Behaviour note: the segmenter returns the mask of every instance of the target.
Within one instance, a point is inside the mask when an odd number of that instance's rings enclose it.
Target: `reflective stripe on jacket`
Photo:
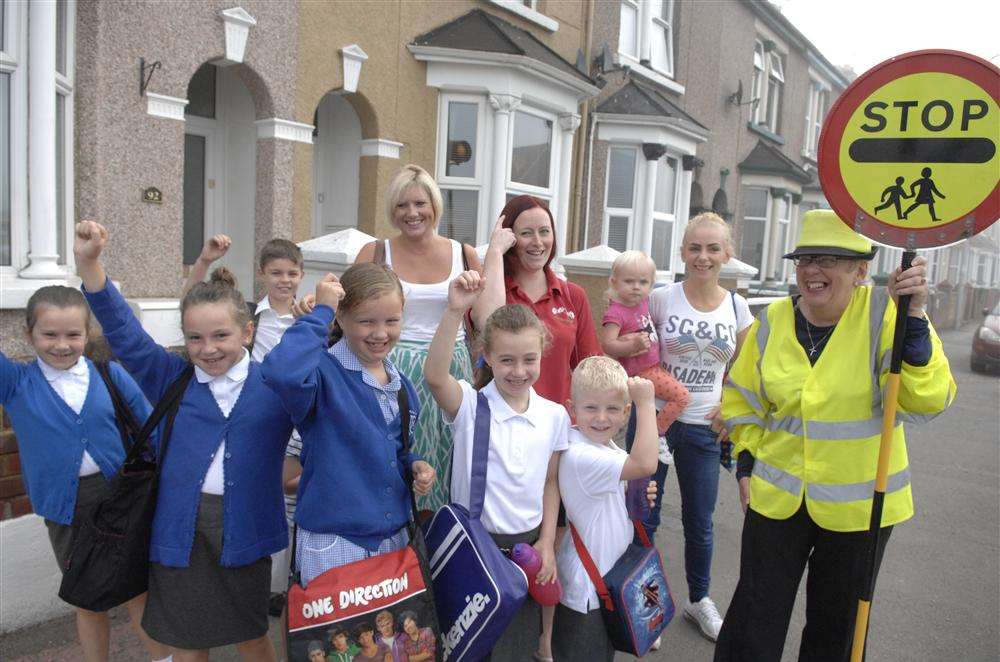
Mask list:
[[[758,513],[774,519],[785,519],[796,513],[804,497],[810,517],[821,527],[835,531],[859,531],[868,529],[881,430],[883,390],[889,369],[895,309],[884,288],[857,287],[819,359],[812,367],[796,336],[793,304],[790,297],[771,304],[755,321],[723,390],[722,412],[735,444],[734,454],[747,449],[754,457],[750,506]],[[882,526],[896,524],[913,516],[909,469],[902,422],[925,422],[945,410],[955,398],[956,386],[938,336],[931,327],[932,355],[926,367],[903,365]]]

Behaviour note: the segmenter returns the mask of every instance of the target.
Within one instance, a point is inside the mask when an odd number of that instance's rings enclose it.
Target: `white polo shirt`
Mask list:
[[[610,570],[628,547],[632,539],[633,526],[628,518],[625,500],[625,482],[621,480],[621,473],[629,454],[612,443],[603,445],[592,442],[576,429],[569,431],[569,447],[560,460],[559,477],[560,490],[568,522],[573,524],[602,576]],[[563,591],[561,604],[582,614],[600,607],[596,590],[578,555],[571,535],[567,531],[557,552],[557,568]]]
[[[269,300],[269,296],[265,296],[257,305],[255,312],[259,317],[252,350],[252,359],[259,363],[263,361],[267,355],[280,341],[285,331],[294,323],[295,319],[291,313],[280,315],[272,309]]]
[[[488,532],[503,534],[517,534],[532,530],[541,523],[544,486],[549,462],[553,452],[566,450],[569,418],[564,407],[543,398],[531,388],[528,409],[522,414],[514,411],[505,401],[492,381],[482,389],[491,407],[491,436],[487,467],[487,483],[481,520]],[[451,488],[452,501],[468,507],[470,502],[470,487],[473,439],[477,406],[477,392],[468,382],[460,380],[464,399],[453,421],[448,421],[455,433]]]

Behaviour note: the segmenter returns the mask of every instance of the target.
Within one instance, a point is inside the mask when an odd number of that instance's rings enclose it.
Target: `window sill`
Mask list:
[[[23,310],[31,296],[40,288],[51,285],[61,285],[73,287],[79,287],[80,281],[79,277],[67,275],[64,279],[29,279],[21,278],[13,273],[2,273],[0,277],[0,290],[4,294],[0,299],[0,310]]]
[[[685,87],[671,78],[657,71],[642,64],[637,60],[627,54],[619,53],[619,60],[621,65],[628,68],[634,73],[647,80],[678,94],[684,95],[685,91]]]
[[[557,31],[559,27],[559,23],[555,20],[537,11],[526,6],[518,0],[486,0],[491,4],[495,5],[513,13],[528,21],[537,25],[553,33]]]
[[[810,163],[814,164],[818,163],[816,151],[811,151],[804,148],[801,153],[803,158],[807,159]]]
[[[784,145],[786,142],[783,137],[771,131],[767,126],[754,123],[751,121],[747,123],[747,127],[753,132],[758,134],[779,145]]]

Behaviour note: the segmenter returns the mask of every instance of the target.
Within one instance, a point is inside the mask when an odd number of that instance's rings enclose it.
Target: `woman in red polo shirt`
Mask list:
[[[541,396],[565,406],[570,395],[570,379],[572,371],[581,360],[589,356],[602,354],[586,293],[581,287],[557,276],[549,266],[556,252],[554,220],[550,211],[544,202],[530,195],[519,195],[509,200],[503,210],[492,235],[484,265],[487,283],[475,321],[478,328],[482,328],[487,317],[503,304],[522,304],[531,308],[551,333],[551,344],[541,361],[541,375],[534,385],[535,391]]]

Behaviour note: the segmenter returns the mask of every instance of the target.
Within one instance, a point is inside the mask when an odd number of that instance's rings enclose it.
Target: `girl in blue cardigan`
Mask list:
[[[302,471],[298,493],[296,562],[303,586],[327,570],[371,556],[401,549],[408,541],[406,526],[410,520],[410,500],[404,477],[405,468],[412,468],[416,494],[427,494],[436,478],[434,469],[414,454],[403,452],[398,394],[404,388],[409,400],[411,428],[419,413],[419,402],[413,385],[387,358],[399,338],[404,298],[399,280],[391,270],[374,263],[360,263],[346,270],[341,281],[330,273],[317,285],[315,308],[292,325],[261,366],[266,383],[280,396],[302,438]],[[328,330],[333,322],[336,342],[328,348]]]
[[[254,326],[233,278],[226,270],[215,270],[210,282],[196,284],[181,301],[182,326],[188,358],[166,351],[146,333],[115,286],[110,286],[98,259],[107,240],[107,230],[95,221],[84,221],[77,225],[74,252],[87,299],[112,348],[151,401],[158,401],[173,382],[193,364],[194,373],[185,390],[161,466],[158,497],[151,538],[149,593],[142,625],[153,638],[174,648],[174,661],[207,660],[210,648],[234,643],[244,660],[275,661],[275,652],[267,634],[271,555],[287,545],[281,475],[284,451],[293,426],[278,397],[264,385],[259,364],[252,362],[245,348]]]
[[[0,401],[9,416],[17,436],[24,481],[34,512],[44,519],[60,571],[66,571],[78,528],[93,506],[110,494],[108,481],[115,476],[126,454],[108,389],[92,362],[83,356],[89,333],[90,311],[83,296],[73,288],[52,285],[40,288],[30,298],[26,307],[26,337],[38,356],[36,361],[15,364],[0,352]],[[107,660],[109,645],[109,623],[107,613],[76,608],[76,626],[86,661]],[[145,420],[151,408],[137,385],[118,364],[110,363],[110,377],[138,420]],[[139,626],[146,598],[145,593],[126,603],[136,630],[154,660],[162,660],[170,654],[167,648],[151,640]]]

